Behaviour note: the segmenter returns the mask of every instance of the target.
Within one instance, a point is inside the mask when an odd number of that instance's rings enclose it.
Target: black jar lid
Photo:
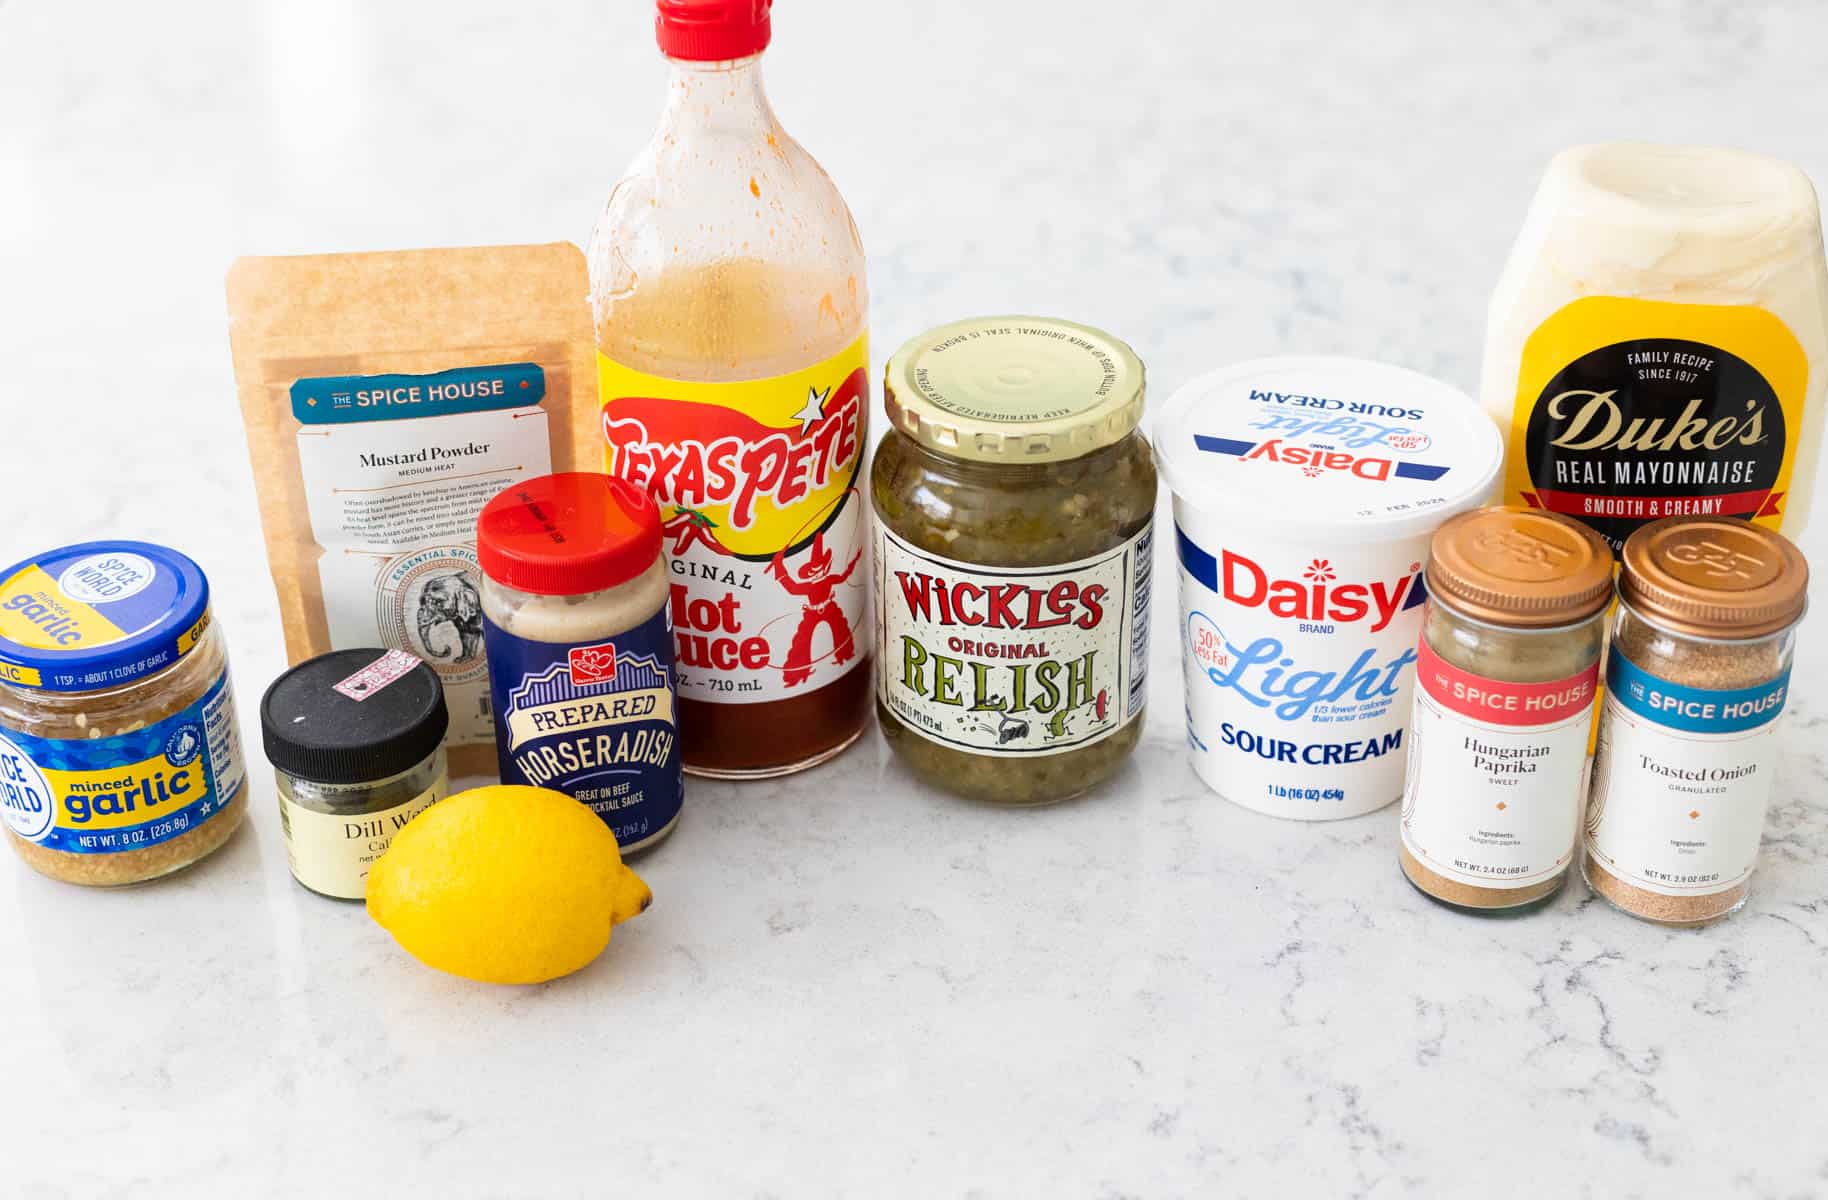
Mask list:
[[[432,667],[404,652],[368,648],[334,651],[300,663],[276,679],[262,698],[261,717],[264,748],[271,765],[287,775],[313,783],[359,784],[404,773],[430,757],[443,742],[449,722],[441,681]]]

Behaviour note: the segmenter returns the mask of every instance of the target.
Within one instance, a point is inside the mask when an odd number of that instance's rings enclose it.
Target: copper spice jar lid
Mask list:
[[[1645,525],[1628,537],[1622,553],[1620,597],[1635,613],[1675,633],[1711,638],[1750,639],[1777,633],[1795,623],[1805,611],[1809,567],[1794,544],[1777,532],[1738,519],[1673,517]]]
[[[1605,608],[1611,600],[1614,559],[1607,542],[1587,526],[1555,513],[1504,505],[1473,510],[1446,521],[1433,535],[1425,579],[1430,593],[1464,616],[1490,624],[1527,628],[1550,628],[1572,624],[1590,618]]]

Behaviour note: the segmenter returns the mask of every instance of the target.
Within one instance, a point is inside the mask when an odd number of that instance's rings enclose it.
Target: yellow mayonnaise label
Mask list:
[[[1601,296],[1578,299],[1558,310],[1534,330],[1524,346],[1507,438],[1506,501],[1563,513],[1590,524],[1617,547],[1639,526],[1670,515],[1739,516],[1777,529],[1783,522],[1802,424],[1808,377],[1807,355],[1787,326],[1767,310],[1749,306],[1704,305]]]

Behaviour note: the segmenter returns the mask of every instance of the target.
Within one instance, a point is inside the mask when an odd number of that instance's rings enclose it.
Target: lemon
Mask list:
[[[497,785],[472,789],[430,806],[407,824],[372,868],[366,887],[366,910],[404,949],[429,966],[477,981],[511,984],[537,983],[566,975],[592,962],[608,944],[613,926],[646,910],[653,898],[647,885],[622,862],[615,837],[599,817],[576,799],[556,791],[524,786]]]

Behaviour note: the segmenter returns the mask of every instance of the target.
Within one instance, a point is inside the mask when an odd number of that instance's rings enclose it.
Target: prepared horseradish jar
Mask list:
[[[1513,910],[1547,901],[1565,882],[1576,851],[1589,736],[1613,580],[1613,554],[1599,534],[1567,517],[1526,509],[1494,506],[1447,520],[1434,534],[1424,575],[1429,593],[1420,639],[1398,858],[1406,877],[1422,892],[1452,907],[1472,911]]]
[[[1486,502],[1502,465],[1499,432],[1468,397],[1443,383],[1398,367],[1347,358],[1291,357],[1248,362],[1207,374],[1177,391],[1155,422],[1156,455],[1172,490],[1179,565],[1179,612],[1189,745],[1199,777],[1225,798],[1269,815],[1313,821],[1349,817],[1380,809],[1399,798],[1425,587],[1422,569],[1432,532],[1448,517]]]
[[[662,558],[659,510],[643,488],[593,471],[544,476],[513,485],[484,506],[477,529],[485,633],[501,781],[564,791],[588,806],[608,824],[625,854],[647,850],[670,834],[681,813],[683,789],[675,713],[673,629],[668,614],[669,574]]]
[[[281,818],[291,873],[302,886],[319,894],[345,900],[363,900],[370,869],[409,820],[448,794],[449,780],[445,739],[450,724],[441,678],[428,664],[405,651],[372,648],[335,651],[307,660],[280,676],[267,690],[260,707],[264,752],[275,769]]]
[[[74,545],[33,557],[0,574],[0,812],[15,851],[40,873],[69,882],[102,887],[137,883],[178,871],[220,848],[244,819],[246,781],[224,640],[211,618],[208,581],[194,560],[166,547],[136,541],[101,541]]]
[[[1563,512],[1595,527],[1616,549],[1639,526],[1674,515],[1738,516],[1797,537],[1810,511],[1828,399],[1828,280],[1817,197],[1805,172],[1790,163],[1733,149],[1610,142],[1569,148],[1550,161],[1490,302],[1480,400],[1508,434],[1508,457],[1503,500]]]
[[[1718,518],[1674,518],[1642,527],[1626,541],[1586,823],[1583,873],[1592,890],[1627,913],[1664,925],[1699,926],[1742,907],[1756,860],[1778,755],[1777,722],[1788,694],[1795,626],[1806,608],[1807,564],[1798,549],[1782,535],[1745,522]]]
[[[871,473],[877,567],[878,713],[885,739],[920,776],[969,798],[1019,805],[1048,804],[1091,789],[1115,773],[1140,739],[1145,698],[1152,533],[1157,478],[1149,447],[1135,431],[1144,403],[1144,367],[1127,345],[1106,333],[1067,321],[997,316],[945,325],[904,343],[885,368],[885,405],[892,430],[878,446]]]

